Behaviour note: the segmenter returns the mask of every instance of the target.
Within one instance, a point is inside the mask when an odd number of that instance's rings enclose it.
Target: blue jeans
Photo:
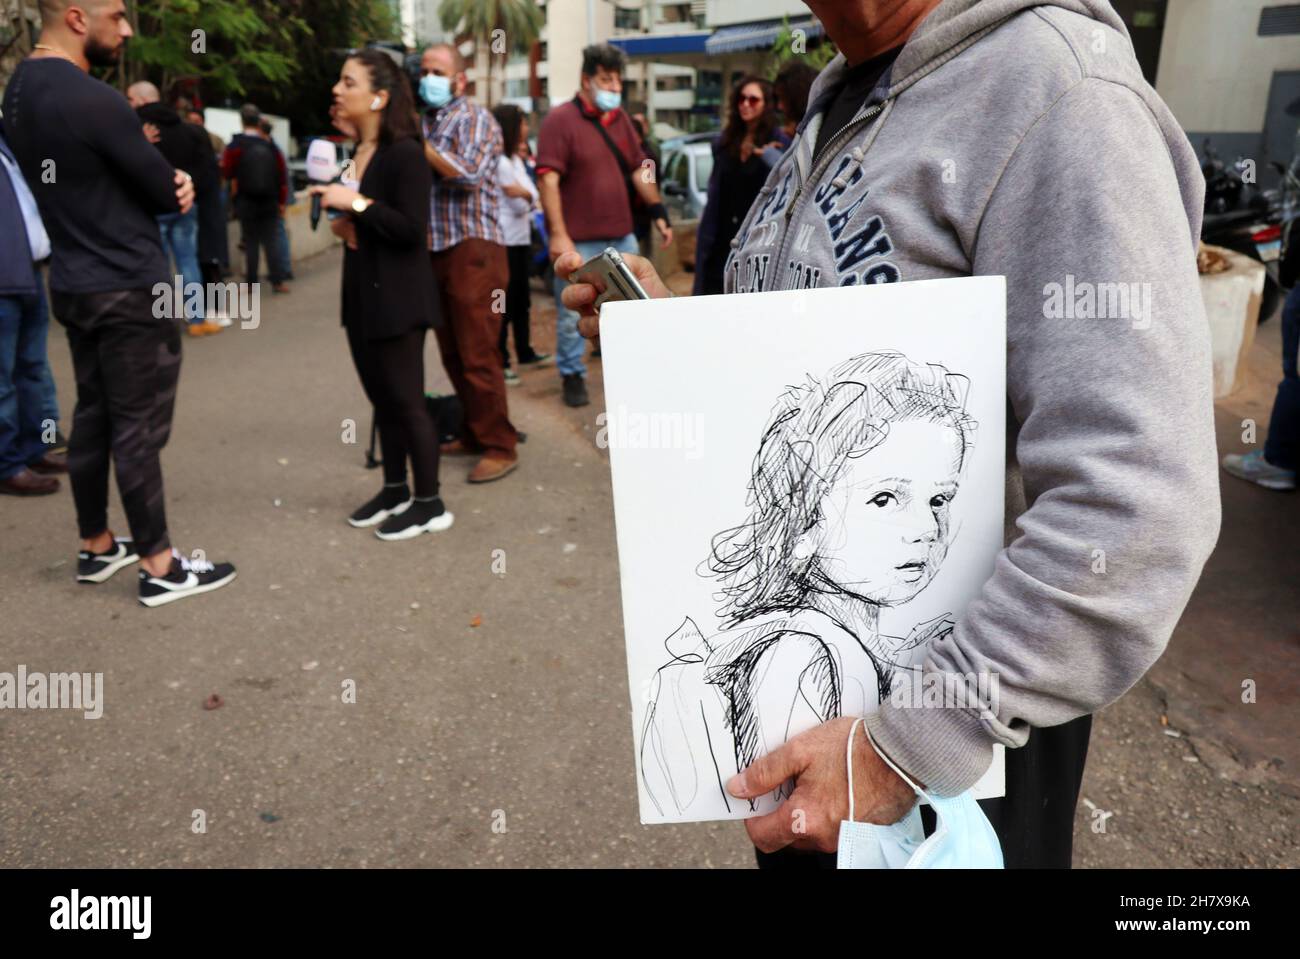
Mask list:
[[[562,376],[577,373],[585,376],[587,371],[584,361],[585,341],[577,327],[579,317],[577,313],[562,306],[561,293],[568,283],[557,276],[554,283],[554,292],[557,310],[556,331],[556,362],[558,371]],[[575,244],[584,262],[597,255],[608,247],[614,247],[619,253],[638,254],[638,245],[635,235],[631,233],[619,239],[582,241]]]
[[[198,259],[198,213],[196,205],[187,214],[165,214],[157,217],[164,249],[172,260],[186,287],[192,283],[202,285],[203,279]],[[183,295],[189,323],[203,323],[204,315],[202,302],[197,304],[197,310],[191,313],[189,307],[188,289]]]
[[[1268,463],[1281,468],[1293,470],[1300,469],[1300,375],[1297,368],[1300,345],[1300,284],[1292,289],[1285,302],[1282,310],[1283,370],[1284,377],[1278,388],[1272,412],[1268,434],[1264,449],[1264,458]]]
[[[277,217],[277,226],[276,248],[279,261],[282,265],[285,279],[292,278],[292,264],[289,239],[284,217]]]
[[[57,396],[46,353],[47,335],[49,322],[43,286],[39,282],[36,293],[24,296],[0,295],[0,479],[9,479],[48,451],[43,435],[48,427],[51,441],[58,419]]]

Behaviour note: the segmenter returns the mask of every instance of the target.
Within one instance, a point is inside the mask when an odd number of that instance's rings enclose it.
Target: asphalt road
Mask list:
[[[754,860],[743,829],[735,824],[645,828],[638,821],[608,463],[593,441],[600,396],[599,363],[593,365],[593,406],[577,412],[562,407],[555,370],[530,371],[510,394],[513,420],[528,434],[519,471],[497,484],[466,485],[469,460],[444,460],[442,493],[457,522],[449,532],[391,545],[345,525],[344,516],[378,489],[379,474],[361,468],[369,414],[338,325],[338,254],[328,253],[300,265],[292,295],[266,300],[260,327],[187,342],[174,432],[164,456],[171,531],[177,547],[238,563],[239,580],[224,590],[153,611],[137,606],[131,573],[94,587],[75,585],[75,522],[69,492],[29,502],[0,497],[0,669],[103,672],[104,716],[93,721],[65,711],[10,711],[0,716],[0,866],[750,866]],[[1295,798],[1273,782],[1243,784],[1172,752],[1192,745],[1163,734],[1161,692],[1146,682],[1098,720],[1084,795],[1115,815],[1104,834],[1091,832],[1090,810],[1080,807],[1076,861],[1079,865],[1240,864],[1256,849],[1259,864],[1295,863]],[[74,401],[66,341],[54,325],[50,351],[66,422]],[[1239,814],[1261,832],[1205,841],[1190,830]],[[539,347],[554,343],[547,297],[535,295]],[[430,341],[430,386],[445,384]],[[126,532],[115,492],[111,521]],[[348,420],[355,421],[356,443],[345,442]],[[203,709],[213,692],[225,705]]]

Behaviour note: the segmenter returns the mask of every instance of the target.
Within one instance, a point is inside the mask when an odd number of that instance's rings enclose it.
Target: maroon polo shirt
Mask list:
[[[549,170],[559,173],[562,208],[567,231],[574,242],[622,238],[634,231],[628,180],[609,146],[596,128],[598,122],[626,158],[628,170],[638,170],[646,158],[631,118],[620,108],[602,116],[576,98],[552,109],[543,122],[539,135],[537,166],[539,176]]]

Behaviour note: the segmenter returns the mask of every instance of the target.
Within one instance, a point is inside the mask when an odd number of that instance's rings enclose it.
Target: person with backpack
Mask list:
[[[257,282],[260,250],[265,249],[273,293],[288,293],[286,264],[282,261],[277,242],[278,223],[287,202],[287,173],[282,155],[263,135],[260,128],[261,113],[254,104],[245,104],[240,111],[243,132],[233,137],[222,158],[222,174],[232,182],[236,215],[240,222],[246,257],[246,279],[249,284]]]

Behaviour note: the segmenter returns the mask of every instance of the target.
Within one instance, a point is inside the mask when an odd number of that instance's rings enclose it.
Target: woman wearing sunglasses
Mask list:
[[[723,293],[723,271],[732,241],[766,179],[770,166],[762,159],[762,151],[775,141],[783,150],[791,141],[776,122],[771,85],[759,77],[751,75],[742,78],[733,90],[727,123],[714,148],[714,162],[709,184],[707,204],[698,228],[694,295]]]

